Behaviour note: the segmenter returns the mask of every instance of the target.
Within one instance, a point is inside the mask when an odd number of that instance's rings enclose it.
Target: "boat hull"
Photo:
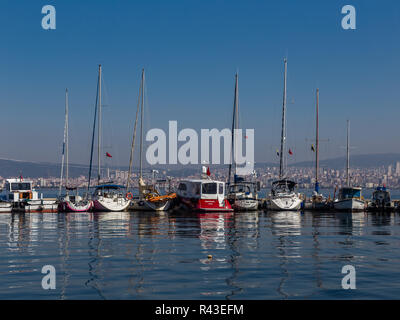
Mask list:
[[[291,196],[293,197],[278,197],[270,199],[268,208],[269,210],[290,211],[295,211],[300,210],[302,201],[299,197],[295,196]]]
[[[144,200],[140,200],[138,199],[136,200],[132,200],[130,206],[129,205],[129,210],[136,211],[167,211],[171,208],[173,200],[160,201],[154,202]]]
[[[125,199],[121,198],[116,201],[115,201],[111,198],[100,198],[102,199],[97,199],[93,201],[93,206],[95,211],[102,212],[116,212],[125,211],[128,207],[130,203],[130,200]]]
[[[258,208],[258,201],[254,199],[242,199],[240,200],[234,200],[232,204],[231,202],[231,205],[235,212],[236,211],[256,211]]]
[[[1,203],[0,206],[0,213],[10,213],[12,211],[12,207],[11,203]]]
[[[181,206],[180,207],[186,210],[196,212],[232,212],[234,211],[227,199],[224,199],[222,207],[217,199],[203,199],[191,198],[179,197],[178,201]]]
[[[87,212],[91,210],[93,206],[93,202],[91,201],[89,201],[85,204],[75,204],[74,202],[70,201],[64,201],[59,204],[59,211],[64,212]]]
[[[333,205],[335,210],[340,211],[364,211],[365,209],[365,202],[362,200],[351,198],[353,199],[346,199],[335,201]]]

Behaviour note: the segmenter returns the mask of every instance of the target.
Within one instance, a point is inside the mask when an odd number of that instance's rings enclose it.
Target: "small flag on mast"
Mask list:
[[[290,155],[293,155],[293,153],[290,148],[288,152]]]
[[[112,158],[112,155],[110,153],[106,152],[106,156],[110,158]]]
[[[208,166],[207,169],[207,176],[210,176],[210,170]]]
[[[311,146],[311,149],[314,153],[315,151],[315,149],[313,143]]]
[[[278,149],[276,150],[277,156],[279,156],[279,150]]]

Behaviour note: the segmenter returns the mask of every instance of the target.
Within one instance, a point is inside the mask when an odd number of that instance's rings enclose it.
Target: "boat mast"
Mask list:
[[[142,91],[142,86],[143,84],[142,81],[139,89],[139,93],[137,106],[136,115],[134,126],[133,135],[132,139],[131,150],[129,166],[127,181],[126,188],[128,191],[129,187],[131,174],[133,161],[134,153],[135,142],[136,134],[137,123],[138,119],[138,115],[140,111],[140,102]],[[144,71],[144,69],[142,69],[142,74]]]
[[[347,153],[346,170],[346,181],[347,187],[350,187],[350,183],[349,170],[350,165],[349,148],[349,144],[350,126],[350,122],[351,121],[347,120]]]
[[[61,168],[60,179],[59,192],[59,196],[61,196],[63,179],[64,168],[65,152],[67,136],[67,121],[68,117],[67,102],[67,88],[66,90],[65,111],[64,133],[63,142],[62,155]]]
[[[236,72],[235,77],[235,81],[234,100],[233,117],[232,122],[231,143],[231,161],[229,167],[228,184],[230,184],[231,178],[232,163],[234,163],[234,175],[236,175],[237,167],[235,154],[236,150],[235,146],[236,144],[235,133],[235,129],[238,129],[238,123],[237,119],[238,115],[238,75]]]
[[[286,130],[286,87],[287,67],[287,60],[285,57],[284,62],[284,86],[283,97],[282,118],[282,124],[281,139],[280,160],[280,166],[279,177],[281,180],[284,174],[285,156],[285,152]]]
[[[142,85],[141,106],[141,111],[140,130],[141,128],[140,137],[140,174],[139,178],[142,178],[142,158],[143,140],[143,122],[144,104],[144,79],[145,81],[144,69],[142,69],[142,80],[141,78]]]
[[[99,80],[98,79],[97,86],[96,99],[95,106],[95,110],[93,124],[92,139],[91,146],[90,161],[88,179],[88,183],[87,192],[89,192],[91,180],[92,165],[93,161],[94,144],[96,128],[97,111],[98,107]]]
[[[69,128],[68,101],[68,89],[66,89],[65,96],[66,106],[65,104],[66,112],[66,182],[65,180],[66,187],[68,187],[69,175]],[[68,188],[66,192],[68,195]]]
[[[319,167],[319,88],[317,88],[316,93],[316,151],[315,149],[316,155],[316,164],[315,183],[315,190],[318,194],[319,192],[319,183],[318,179]]]
[[[98,117],[98,180],[98,185],[100,185],[101,169],[101,115],[102,111],[101,100],[101,73],[102,69],[100,64],[99,66],[99,71],[98,80],[99,84],[98,91],[98,110],[99,108]]]

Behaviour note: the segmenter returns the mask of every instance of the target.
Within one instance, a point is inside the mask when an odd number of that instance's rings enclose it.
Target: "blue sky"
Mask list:
[[[70,93],[70,159],[76,163],[87,163],[89,157],[90,135],[96,90],[97,66],[102,63],[105,83],[104,134],[105,145],[114,156],[114,164],[127,164],[141,69],[146,68],[148,113],[146,119],[146,128],[168,128],[168,120],[177,120],[179,128],[230,128],[235,71],[239,72],[240,119],[242,128],[255,128],[256,162],[277,161],[275,151],[279,144],[283,75],[283,56],[288,57],[288,146],[295,151],[289,162],[313,159],[308,140],[314,137],[315,88],[320,87],[320,137],[329,140],[321,144],[321,159],[344,155],[346,118],[351,120],[351,142],[356,154],[400,152],[398,124],[400,118],[399,103],[400,4],[396,1],[188,1],[6,1],[0,3],[0,33],[2,44],[0,52],[0,135],[0,157],[25,160],[57,162],[60,158],[63,131],[64,91],[67,86]],[[356,7],[357,30],[341,29],[341,8],[348,3]],[[56,30],[42,30],[41,25],[41,8],[48,3],[56,7]]]

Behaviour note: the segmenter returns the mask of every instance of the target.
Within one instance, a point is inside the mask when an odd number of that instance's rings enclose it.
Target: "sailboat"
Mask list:
[[[69,131],[68,96],[68,89],[66,89],[65,94],[65,119],[64,132],[63,149],[62,156],[61,173],[59,191],[59,195],[60,201],[58,206],[58,210],[64,212],[87,212],[92,208],[93,202],[89,199],[81,197],[78,193],[78,188],[76,187],[68,186],[69,178]],[[66,191],[66,195],[62,197],[61,196],[63,181],[64,161],[65,159],[66,164],[65,187]],[[69,192],[74,190],[76,191],[75,195],[71,195]]]
[[[282,119],[281,144],[280,149],[280,161],[279,180],[273,182],[272,185],[269,201],[269,210],[299,210],[301,206],[302,201],[299,194],[295,191],[297,183],[293,181],[286,178],[284,170],[286,163],[286,150],[285,146],[286,142],[286,88],[287,66],[287,60],[285,57],[284,62],[284,89],[283,96]]]
[[[244,177],[239,177],[237,174],[237,166],[235,156],[236,144],[235,135],[234,131],[238,129],[238,73],[235,76],[235,84],[234,107],[233,111],[232,132],[232,136],[231,153],[233,160],[229,166],[228,185],[228,191],[227,198],[230,203],[232,207],[235,211],[253,211],[258,209],[257,188],[257,183],[252,181],[245,181]],[[234,181],[231,185],[231,175],[232,163],[234,163]]]
[[[140,161],[139,170],[139,178],[138,182],[139,186],[139,195],[131,200],[130,210],[151,211],[165,211],[169,210],[176,196],[175,192],[163,195],[158,192],[154,177],[153,178],[152,184],[145,184],[143,177],[143,127],[144,107],[145,71],[142,69],[141,81],[135,121],[131,148],[131,152],[126,189],[127,191],[129,190],[133,159],[135,143],[137,122],[139,113],[140,113],[140,153],[139,157]]]
[[[101,184],[101,132],[102,116],[101,93],[102,68],[99,64],[97,93],[96,98],[96,104],[92,137],[91,151],[89,172],[88,191],[89,191],[91,180],[91,174],[93,154],[93,150],[96,126],[96,118],[97,116],[98,128],[98,141],[97,145],[98,153],[98,162],[97,166],[98,170],[97,181],[97,185],[93,196],[94,208],[95,211],[108,212],[110,211],[117,212],[126,210],[130,203],[130,200],[127,194],[124,195],[124,186],[111,183],[105,183]]]
[[[350,179],[349,172],[350,168],[349,153],[349,144],[350,126],[350,122],[351,121],[347,120],[347,147],[346,170],[346,186],[339,189],[339,193],[338,198],[334,200],[333,205],[335,210],[346,211],[364,211],[366,206],[366,202],[364,200],[362,196],[362,187],[352,187],[350,184]]]

